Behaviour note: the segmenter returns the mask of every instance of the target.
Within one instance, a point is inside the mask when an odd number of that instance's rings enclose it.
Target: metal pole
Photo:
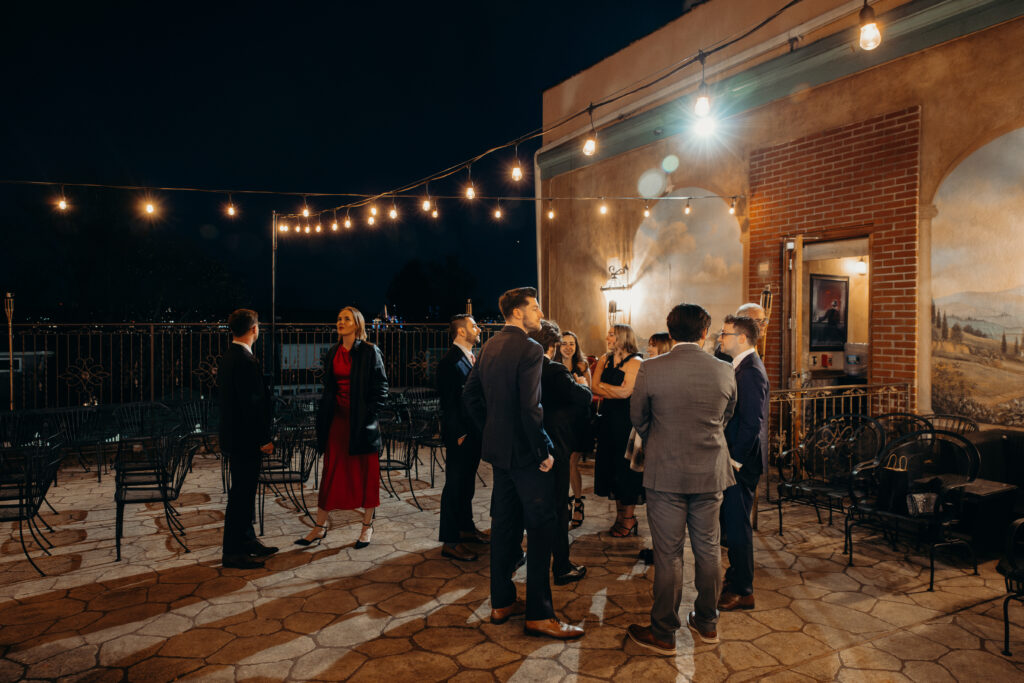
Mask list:
[[[276,209],[272,214],[272,248],[271,279],[271,329],[269,347],[269,366],[271,377],[271,389],[272,393],[276,383],[276,274],[277,260],[276,255],[277,249],[278,231]]]
[[[13,412],[15,408],[14,391],[14,375],[13,352],[13,323],[14,295],[10,292],[6,292],[4,300],[4,306],[8,324],[9,352],[9,365],[8,370],[10,390],[10,410]]]

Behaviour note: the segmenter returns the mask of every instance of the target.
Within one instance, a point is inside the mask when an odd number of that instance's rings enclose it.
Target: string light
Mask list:
[[[552,206],[549,203],[549,207],[547,212],[547,216],[549,220],[553,220],[555,217],[555,212]]]
[[[304,232],[308,234],[309,232],[310,234],[310,226],[307,224],[304,228]]]
[[[372,226],[375,222],[375,217],[371,215],[368,219],[368,224]]]
[[[733,197],[730,204],[729,213],[731,215],[735,215],[736,211],[736,199],[737,198]]]
[[[143,207],[144,212],[148,215],[151,216],[155,214],[156,208],[154,204],[150,201],[146,201]]]
[[[349,215],[346,215],[346,217],[344,223],[344,227],[347,229],[351,229],[352,225],[352,223]]]
[[[431,216],[436,219],[439,215],[439,213],[435,204],[435,208],[431,211]]]
[[[304,207],[302,213],[303,217],[309,217],[310,213],[308,206]]]
[[[649,206],[645,205],[644,211],[643,214],[645,218],[650,217],[650,211]]]
[[[390,219],[395,220],[398,218],[398,213],[396,208],[392,207],[389,212],[389,215]]]
[[[511,174],[513,181],[518,182],[522,180],[523,174],[518,157],[518,145],[516,145],[515,150],[515,158],[514,165],[512,169]]]
[[[315,230],[316,233],[320,233],[322,231],[322,227],[320,223],[317,223]]]
[[[465,195],[467,199],[471,200],[475,198],[476,194],[475,189],[472,182],[472,168],[470,164],[467,168],[468,172],[468,185],[465,191]]]
[[[376,216],[378,212],[376,206],[371,206],[370,208],[370,212],[371,216]]]
[[[337,220],[333,220],[331,227],[332,231],[336,231],[340,228],[339,227]]]
[[[499,204],[499,206],[494,210],[494,218],[498,220],[502,219],[502,211]]]
[[[684,208],[684,214],[686,215],[690,215],[691,211],[690,199],[688,198],[686,202],[686,204]]]
[[[706,117],[710,112],[710,104],[709,89],[705,79],[705,56],[703,51],[699,51],[698,58],[701,64],[701,82],[698,88],[697,94],[697,98],[694,109],[695,113],[698,117]]]
[[[431,203],[429,199],[424,199],[422,202],[421,206],[423,211],[428,213],[431,209]]]
[[[229,216],[234,217],[237,213],[234,204],[233,206],[233,201],[231,196],[229,193],[229,200],[228,204],[226,208],[226,212]]]
[[[863,50],[868,51],[875,49],[880,45],[882,39],[880,30],[877,24],[874,11],[868,4],[868,0],[864,0],[864,4],[859,15],[859,24],[860,28],[859,45]]]
[[[592,156],[596,153],[597,145],[597,136],[592,117],[594,106],[592,102],[588,108],[588,113],[591,128],[589,136],[585,140],[582,149],[583,154],[586,156]]]
[[[602,199],[602,202],[599,207],[599,211],[601,215],[606,215],[608,212],[608,208]]]
[[[279,231],[282,232],[288,232],[290,227],[286,224],[283,223],[279,225]]]
[[[58,209],[62,211],[66,211],[68,207],[68,203],[64,197],[61,197],[57,204]]]

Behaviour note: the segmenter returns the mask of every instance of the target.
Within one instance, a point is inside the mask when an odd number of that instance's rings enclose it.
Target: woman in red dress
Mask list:
[[[329,349],[325,358],[324,390],[317,418],[318,447],[324,452],[323,476],[320,484],[316,525],[307,536],[297,540],[296,544],[306,546],[319,542],[326,536],[328,515],[331,510],[363,509],[363,526],[355,548],[367,547],[372,536],[374,511],[379,504],[379,468],[380,434],[376,418],[388,395],[388,385],[380,349],[367,341],[364,318],[356,308],[346,307],[340,311],[337,320],[338,342]]]

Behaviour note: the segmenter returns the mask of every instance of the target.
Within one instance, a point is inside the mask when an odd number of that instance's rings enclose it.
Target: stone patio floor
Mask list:
[[[304,551],[291,542],[308,531],[308,523],[281,500],[268,501],[265,542],[282,547],[262,571],[223,570],[218,563],[223,504],[217,459],[200,455],[178,504],[191,553],[183,553],[167,532],[160,506],[127,507],[123,561],[114,562],[113,476],[97,481],[75,465],[67,465],[48,498],[58,514],[45,513],[56,549],[37,561],[48,575],[40,578],[25,560],[11,524],[0,526],[0,680],[121,681],[261,681],[266,680],[453,681],[667,680],[878,681],[1024,680],[1024,618],[1013,613],[1012,658],[1002,656],[1001,598],[1005,587],[991,557],[980,566],[980,574],[939,561],[935,592],[927,592],[927,557],[894,552],[880,543],[858,543],[855,567],[846,567],[840,526],[819,525],[810,508],[786,507],[784,536],[778,536],[775,507],[761,505],[761,530],[756,535],[756,610],[722,615],[719,645],[696,645],[685,627],[677,635],[677,656],[655,656],[623,640],[628,623],[648,623],[653,569],[636,560],[645,538],[614,539],[606,535],[614,514],[611,502],[588,495],[586,523],[573,533],[572,559],[589,567],[587,577],[578,584],[553,588],[556,609],[566,620],[586,626],[586,637],[568,644],[523,635],[521,619],[498,626],[489,624],[487,548],[476,563],[458,563],[442,559],[436,537],[442,472],[434,487],[415,481],[423,512],[411,504],[407,487],[399,485],[401,500],[383,495],[371,546],[357,551],[352,547],[359,530],[356,513],[333,513],[330,532],[323,546]],[[490,488],[478,487],[475,509],[479,527],[486,528]],[[691,608],[693,589],[684,592],[683,611]],[[638,507],[642,535],[648,530],[643,509]],[[687,554],[687,581],[692,582],[692,557]]]

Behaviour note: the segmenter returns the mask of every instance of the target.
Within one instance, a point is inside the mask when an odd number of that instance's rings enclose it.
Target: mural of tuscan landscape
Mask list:
[[[940,187],[935,203],[939,213],[933,221],[932,252],[932,404],[934,412],[966,415],[984,423],[1024,427],[1024,217],[1024,128],[1000,137],[972,154],[953,171]]]

